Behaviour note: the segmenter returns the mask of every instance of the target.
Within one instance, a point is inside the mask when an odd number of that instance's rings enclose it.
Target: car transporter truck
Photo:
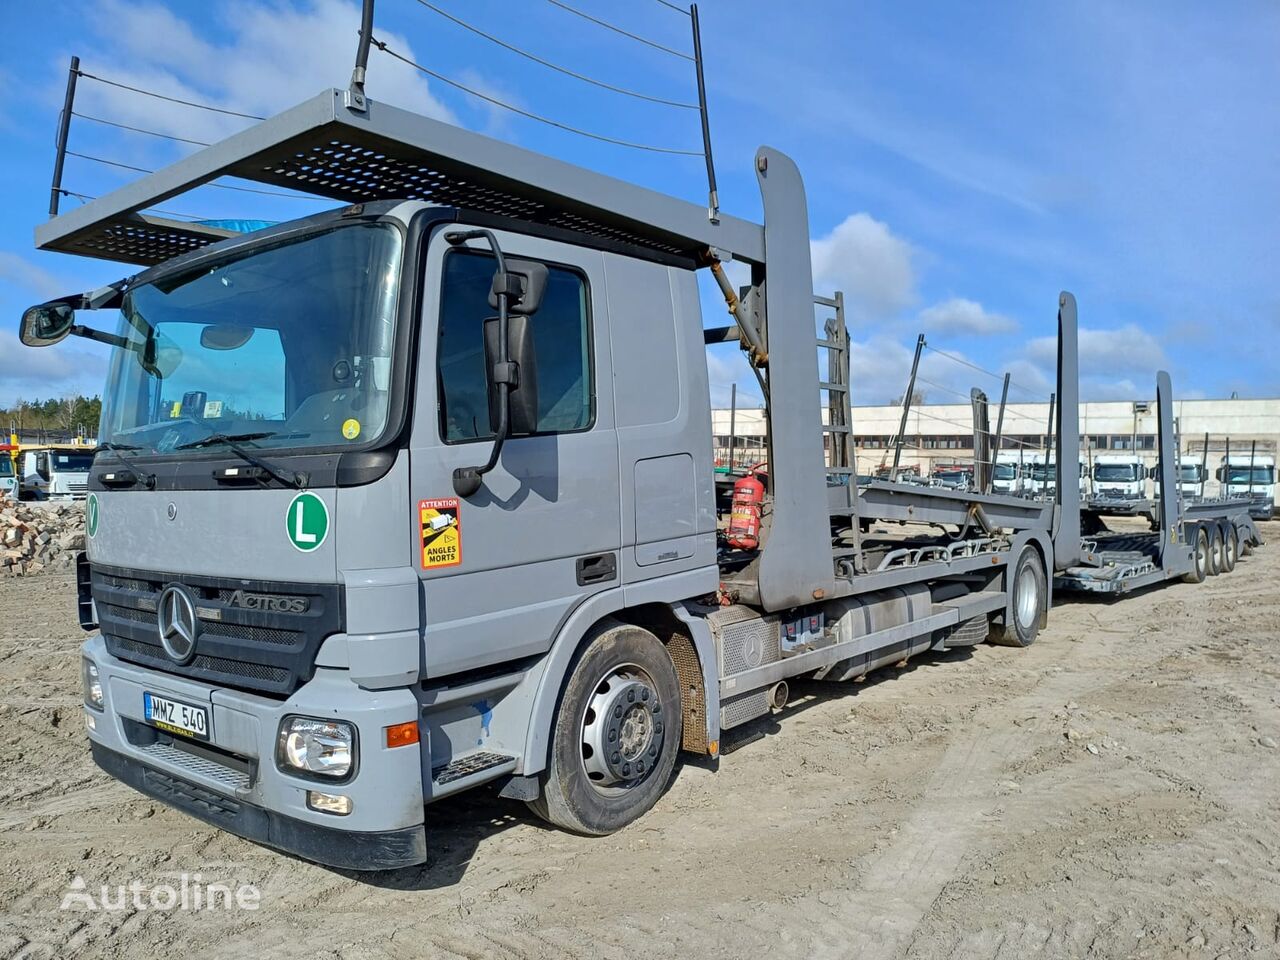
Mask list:
[[[93,760],[133,788],[231,832],[321,863],[355,869],[393,868],[426,861],[429,803],[487,783],[569,831],[606,835],[643,815],[665,791],[680,751],[717,758],[724,733],[783,706],[794,678],[846,681],[923,653],[987,641],[1019,647],[1033,643],[1059,590],[1118,593],[1169,578],[1203,579],[1261,540],[1242,500],[1192,507],[1169,495],[1153,532],[1081,535],[1076,301],[1059,299],[1054,500],[882,481],[854,484],[844,317],[816,332],[806,199],[796,164],[764,146],[753,159],[764,211],[761,224],[731,217],[372,100],[355,88],[331,90],[37,227],[38,248],[130,263],[143,271],[96,291],[32,306],[20,323],[23,343],[40,347],[77,334],[113,345],[86,516],[87,551],[78,564],[85,718]],[[717,525],[706,344],[737,340],[766,397],[767,447],[757,497],[736,504],[732,539]],[[140,212],[225,174],[343,202],[342,208],[244,234]],[[703,329],[695,271],[709,269],[727,298],[731,326]],[[1157,378],[1164,490],[1176,491],[1169,376]],[[750,284],[735,292],[721,266],[732,259],[750,268]],[[80,323],[95,308],[115,312],[112,332]],[[828,351],[827,379],[820,379],[814,351]]]

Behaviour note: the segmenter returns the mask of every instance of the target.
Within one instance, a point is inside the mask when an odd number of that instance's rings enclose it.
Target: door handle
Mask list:
[[[611,553],[577,558],[576,565],[577,584],[583,586],[615,580],[617,573],[616,556]]]

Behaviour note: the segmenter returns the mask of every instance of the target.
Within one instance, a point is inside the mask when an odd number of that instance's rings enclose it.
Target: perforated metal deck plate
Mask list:
[[[728,216],[709,222],[705,208],[375,101],[369,101],[367,114],[348,110],[341,91],[331,90],[37,227],[37,247],[148,266],[233,234],[136,214],[220,177],[231,176],[271,186],[288,188],[343,203],[383,200],[421,200],[573,231],[691,260],[710,247],[732,251],[739,260],[764,262],[763,227]]]

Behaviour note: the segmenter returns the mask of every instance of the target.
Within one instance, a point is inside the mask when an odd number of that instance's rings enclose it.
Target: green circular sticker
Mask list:
[[[313,493],[304,492],[296,495],[290,503],[286,513],[286,529],[289,538],[294,547],[303,552],[309,552],[318,548],[324,541],[327,535],[329,524],[328,510],[323,500]]]
[[[89,538],[94,538],[98,528],[100,511],[99,502],[96,494],[90,494],[87,500],[86,507],[86,531]]]

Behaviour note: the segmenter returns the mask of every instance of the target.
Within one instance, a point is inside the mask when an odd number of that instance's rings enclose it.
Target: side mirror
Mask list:
[[[538,382],[536,356],[529,316],[512,314],[508,318],[508,355],[515,372],[516,383],[508,389],[509,407],[509,434],[514,435],[528,435],[536,432],[538,417]],[[499,392],[494,374],[500,353],[498,318],[489,318],[484,321],[484,335],[490,423],[497,424],[500,418]]]
[[[20,322],[20,338],[23,344],[30,347],[40,347],[52,345],[62,340],[71,332],[75,318],[75,310],[66,302],[54,302],[33,306],[25,311]]]
[[[516,278],[519,285],[519,294],[509,297],[508,310],[509,316],[519,315],[528,316],[533,314],[539,309],[547,285],[549,273],[547,266],[543,263],[507,257],[505,261],[508,274]],[[494,285],[489,294],[488,300],[490,308],[498,309],[497,286],[502,278],[495,272]]]

